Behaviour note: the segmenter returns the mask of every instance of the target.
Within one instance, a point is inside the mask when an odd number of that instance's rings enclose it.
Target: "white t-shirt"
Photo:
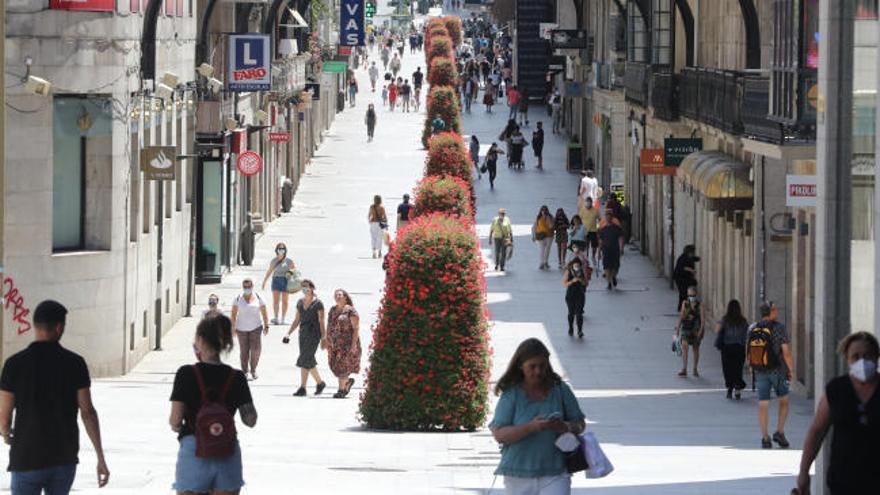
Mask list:
[[[248,331],[261,330],[263,326],[260,309],[266,305],[258,294],[254,293],[249,303],[243,295],[239,295],[236,299],[234,304],[237,308],[237,313],[235,327],[237,331]]]
[[[585,201],[588,197],[594,200],[598,200],[599,189],[598,180],[595,178],[586,177],[586,176],[581,179],[580,192],[581,196]]]

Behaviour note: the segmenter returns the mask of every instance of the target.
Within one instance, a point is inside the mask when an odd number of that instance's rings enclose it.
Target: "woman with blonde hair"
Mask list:
[[[373,259],[381,257],[384,232],[388,225],[387,215],[382,203],[382,199],[380,195],[375,195],[373,202],[368,211],[368,220],[370,227],[372,254]]]

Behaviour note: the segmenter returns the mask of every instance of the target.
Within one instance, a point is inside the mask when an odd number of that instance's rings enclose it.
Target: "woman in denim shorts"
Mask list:
[[[287,246],[283,243],[278,243],[275,249],[276,257],[272,259],[266,272],[262,285],[262,289],[265,290],[266,283],[271,275],[271,288],[273,296],[273,318],[271,321],[273,325],[283,325],[285,320],[288,307],[289,296],[288,289],[288,274],[295,269],[295,265],[293,261],[287,257]],[[279,300],[281,304],[281,319],[278,318]]]
[[[195,427],[196,417],[202,405],[202,390],[198,381],[203,382],[206,395],[222,402],[232,415],[238,410],[242,422],[249,427],[256,426],[257,414],[244,373],[222,363],[220,359],[221,352],[227,353],[233,348],[232,324],[229,318],[221,314],[213,314],[202,320],[197,326],[194,351],[199,362],[194,365],[184,365],[177,371],[170,400],[172,404],[169,422],[173,431],[177,432],[180,446],[176,466],[174,489],[181,495],[196,493],[238,494],[243,485],[241,451],[236,439],[233,454],[223,457],[197,457]]]

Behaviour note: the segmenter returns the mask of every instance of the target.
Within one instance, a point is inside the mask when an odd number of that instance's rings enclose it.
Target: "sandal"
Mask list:
[[[678,376],[685,377],[687,376],[687,374],[686,370],[681,370],[678,372]]]
[[[339,390],[341,391],[337,391],[332,397],[338,399],[345,398],[347,392]]]
[[[344,396],[347,396],[350,392],[352,387],[355,382],[355,378],[350,378],[347,382],[347,386],[344,393]]]
[[[316,389],[314,393],[314,395],[319,395],[322,393],[326,386],[326,383],[324,382],[320,382],[322,383],[317,384]]]

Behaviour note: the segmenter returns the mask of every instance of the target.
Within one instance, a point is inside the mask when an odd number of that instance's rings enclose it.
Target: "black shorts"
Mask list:
[[[586,237],[586,239],[589,245],[593,248],[597,248],[599,243],[598,234],[597,232],[587,232]]]

